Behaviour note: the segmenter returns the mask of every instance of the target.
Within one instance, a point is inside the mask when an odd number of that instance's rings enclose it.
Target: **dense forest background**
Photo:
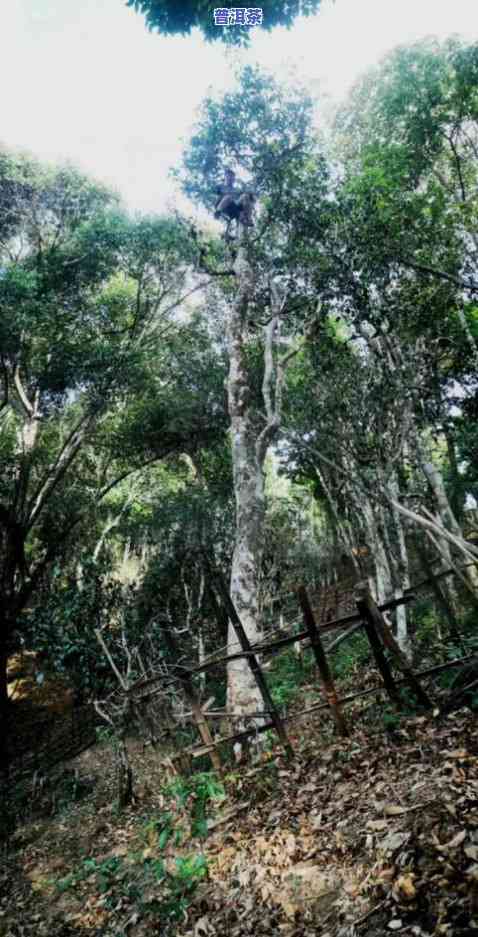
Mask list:
[[[51,169],[22,154],[1,153],[1,559],[2,648],[0,694],[6,708],[7,658],[21,648],[41,652],[46,667],[65,674],[82,698],[97,694],[102,679],[94,628],[123,628],[133,643],[153,634],[161,655],[169,656],[167,632],[179,634],[179,650],[190,662],[225,640],[227,624],[204,567],[203,556],[229,581],[237,531],[247,510],[231,440],[235,401],[226,395],[228,364],[235,353],[241,359],[243,400],[254,486],[265,475],[266,489],[257,501],[251,576],[255,593],[250,629],[268,630],[275,600],[303,579],[327,585],[347,571],[369,577],[380,602],[410,586],[412,570],[429,571],[435,563],[460,567],[460,590],[472,610],[477,602],[475,548],[477,306],[476,258],[477,48],[452,40],[440,46],[431,40],[396,51],[360,82],[325,134],[314,130],[313,105],[300,88],[280,87],[272,77],[248,66],[238,76],[237,94],[207,100],[177,176],[188,197],[213,213],[216,185],[229,165],[256,194],[255,221],[242,240],[224,240],[220,225],[178,215],[131,219],[113,194],[73,169]],[[433,629],[440,640],[459,633],[460,599],[454,587],[442,583]],[[413,631],[403,606],[394,623],[403,648],[410,653]],[[236,262],[241,251],[247,258],[247,288]],[[238,335],[227,329],[240,303]]]
[[[263,699],[245,656],[190,676],[210,655],[238,650],[231,601],[252,644],[301,629],[296,593],[302,583],[310,590],[319,626],[354,609],[353,587],[364,580],[378,605],[401,597],[422,580],[430,588],[392,611],[388,619],[404,657],[415,666],[438,663],[476,651],[478,528],[477,422],[478,404],[478,45],[452,38],[442,43],[432,39],[396,49],[356,84],[346,102],[318,126],[316,103],[299,83],[284,83],[251,64],[237,68],[235,91],[207,96],[174,175],[185,211],[133,217],[115,193],[71,166],[53,167],[21,152],[0,148],[0,720],[0,783],[10,803],[0,822],[12,832],[10,769],[33,741],[24,728],[39,699],[60,722],[65,711],[89,708],[102,718],[121,771],[130,772],[125,740],[139,729],[155,745],[160,731],[187,746],[187,709],[204,721],[201,706],[234,716],[236,729],[261,724]],[[263,661],[277,709],[285,711],[310,677],[313,659],[296,648]],[[139,723],[129,693],[136,683],[161,682],[160,705]],[[357,635],[344,655],[332,667],[339,678],[372,661],[365,642]],[[163,21],[149,0],[133,0],[152,28],[184,33],[203,20]],[[175,809],[191,795],[197,806],[219,790],[201,775],[203,785],[175,791]],[[220,210],[228,172],[235,174],[231,214]],[[280,7],[270,25],[290,22]],[[183,873],[201,879],[203,866]]]

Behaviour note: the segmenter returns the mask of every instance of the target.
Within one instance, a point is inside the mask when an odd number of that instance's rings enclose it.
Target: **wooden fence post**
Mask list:
[[[221,577],[216,574],[215,579],[226,607],[243,652],[244,652],[262,697],[265,710],[269,712],[271,720],[284,749],[287,758],[292,759],[294,754],[284,724],[274,703],[264,674],[250,642],[227,589]]]
[[[309,633],[311,644],[318,667],[325,695],[333,715],[337,734],[343,736],[348,735],[346,723],[339,703],[335,686],[313,613],[305,587],[301,586],[296,592],[302,609],[305,625]]]
[[[362,592],[363,602],[365,603],[369,617],[373,621],[376,631],[380,636],[384,645],[391,651],[395,658],[398,667],[404,675],[411,688],[415,694],[420,705],[427,709],[432,709],[432,704],[427,694],[421,685],[420,681],[414,673],[405,655],[399,646],[384,616],[376,604],[368,589]]]
[[[375,621],[370,607],[367,600],[369,594],[368,583],[362,582],[357,584],[356,589],[356,603],[358,611],[363,619],[364,627],[377,665],[382,677],[384,685],[391,700],[397,708],[402,708],[402,704],[397,686],[394,679],[389,665],[384,653],[383,647],[376,630]]]
[[[191,706],[194,720],[196,724],[203,743],[208,746],[214,746],[214,740],[205,716],[196,695],[190,675],[179,671],[179,678],[183,686],[186,698]],[[222,763],[221,758],[217,749],[214,747],[210,750],[209,755],[214,769],[220,773],[222,772]]]

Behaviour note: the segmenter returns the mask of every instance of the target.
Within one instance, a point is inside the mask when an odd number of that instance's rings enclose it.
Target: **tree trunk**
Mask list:
[[[258,573],[261,554],[261,539],[265,510],[265,499],[263,467],[257,452],[257,416],[253,411],[245,345],[246,315],[253,284],[245,246],[240,245],[235,266],[238,285],[237,296],[229,311],[227,338],[229,358],[228,401],[231,429],[231,444],[236,513],[236,530],[232,562],[230,592],[232,601],[252,645],[260,639]],[[246,658],[242,658],[228,664],[228,706],[232,711],[246,713],[261,711],[262,701],[260,693]],[[230,653],[239,649],[233,623],[229,622],[228,644]]]
[[[252,268],[248,260],[247,228],[240,234],[235,266],[237,290],[236,297],[229,310],[227,325],[227,342],[229,358],[228,401],[231,430],[232,465],[236,508],[236,531],[232,562],[230,596],[249,643],[253,644],[260,638],[259,587],[258,577],[261,561],[265,508],[264,464],[268,449],[280,426],[284,380],[287,365],[300,348],[298,343],[288,343],[288,350],[282,355],[278,354],[281,318],[287,297],[271,277],[269,284],[271,317],[264,330],[264,365],[262,387],[263,412],[254,402],[255,388],[254,375],[249,374],[246,338],[248,309],[255,287]],[[261,693],[246,659],[242,658],[231,663],[228,672],[228,704],[234,710],[245,714],[257,711],[261,703]],[[229,627],[229,647],[236,647],[236,635],[232,623]]]
[[[346,523],[341,520],[336,503],[329,487],[326,481],[325,474],[317,465],[315,470],[326,497],[326,510],[328,514],[331,526],[337,540],[346,551],[351,560],[354,570],[358,577],[361,575],[361,571],[360,564],[354,552],[354,542]]]
[[[395,593],[395,598],[401,597],[410,587],[409,561],[404,529],[402,519],[396,508],[392,505],[392,509],[398,552],[398,558],[397,569],[399,580]],[[396,639],[401,651],[411,660],[412,652],[407,622],[407,607],[405,603],[398,606],[395,613],[396,633]],[[399,497],[399,487],[395,472],[389,480],[389,487],[393,498],[396,502]]]
[[[434,464],[425,449],[423,443],[419,443],[419,450],[422,469],[426,477],[435,498],[440,519],[443,526],[458,538],[464,539],[463,532],[455,516],[446,492],[445,486],[441,472]],[[469,590],[476,604],[478,605],[478,574],[476,568],[471,566],[464,571]],[[451,547],[448,541],[440,537],[440,545],[443,552],[449,559],[451,565],[453,565]]]
[[[367,498],[363,498],[362,507],[366,525],[369,535],[369,539],[374,557],[376,577],[375,582],[374,597],[378,605],[381,605],[392,596],[392,577],[385,547],[380,534],[372,506]]]
[[[450,635],[461,647],[462,639],[459,629],[458,621],[455,612],[444,587],[444,580],[439,581],[435,578],[433,568],[428,556],[426,548],[418,539],[415,544],[422,568],[427,578],[431,579],[431,585],[438,605],[448,625]],[[441,627],[437,635],[439,640],[442,641]]]
[[[122,734],[118,740],[117,760],[118,780],[118,805],[120,809],[124,809],[132,803],[133,795],[133,774],[124,737]]]
[[[463,530],[464,513],[465,507],[465,496],[460,483],[459,462],[459,457],[452,431],[446,423],[443,428],[443,432],[446,442],[452,482],[452,492],[449,500],[452,508],[453,514]]]
[[[12,818],[9,809],[9,799],[10,795],[9,784],[9,776],[11,752],[11,723],[10,702],[8,694],[8,676],[7,672],[8,658],[8,642],[10,629],[7,616],[0,602],[0,843],[7,838],[10,831]]]

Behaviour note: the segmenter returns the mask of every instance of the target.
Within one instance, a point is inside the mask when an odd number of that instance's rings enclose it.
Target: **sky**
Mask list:
[[[39,158],[55,162],[68,161],[117,190],[132,211],[155,212],[169,208],[178,200],[167,171],[178,162],[202,100],[211,88],[215,92],[232,87],[232,67],[237,59],[261,63],[280,77],[294,67],[300,79],[308,84],[321,108],[341,100],[357,77],[395,45],[432,35],[442,38],[454,33],[469,39],[478,39],[478,14],[475,0],[334,0],[325,0],[321,13],[310,19],[297,21],[290,31],[278,27],[270,34],[256,27],[250,50],[238,54],[218,44],[207,44],[197,32],[188,38],[162,37],[147,32],[143,18],[127,7],[124,0],[4,0],[0,5],[0,142],[8,147],[25,149]]]

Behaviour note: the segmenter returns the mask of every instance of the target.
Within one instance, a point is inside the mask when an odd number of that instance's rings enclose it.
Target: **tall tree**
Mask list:
[[[261,638],[258,580],[263,544],[265,500],[264,463],[269,446],[276,438],[280,427],[286,366],[299,348],[305,320],[316,317],[315,285],[316,231],[326,229],[329,217],[325,198],[327,175],[324,161],[317,150],[311,125],[311,103],[300,90],[285,90],[271,78],[249,67],[242,72],[236,91],[220,100],[208,99],[184,159],[184,191],[212,209],[215,187],[222,179],[226,168],[235,170],[238,186],[259,195],[259,207],[254,228],[239,223],[236,242],[225,241],[223,269],[213,269],[215,282],[222,281],[224,313],[229,364],[228,395],[236,516],[236,527],[231,576],[231,597],[251,643]],[[228,675],[229,702],[236,712],[249,713],[261,708],[261,699],[245,658],[231,663]],[[236,646],[235,631],[230,625],[230,647]]]

